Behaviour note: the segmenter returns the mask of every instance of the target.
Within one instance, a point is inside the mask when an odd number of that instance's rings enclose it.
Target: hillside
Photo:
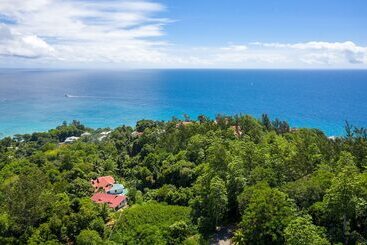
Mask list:
[[[296,244],[365,243],[367,239],[367,130],[346,124],[346,134],[342,137],[330,138],[318,129],[296,129],[277,119],[272,121],[265,115],[258,119],[245,115],[235,116],[219,116],[213,121],[202,115],[196,120],[180,121],[176,119],[166,122],[143,120],[137,122],[136,127],[123,126],[113,129],[91,129],[75,121],[69,124],[65,123],[47,132],[8,137],[0,140],[0,244],[196,244],[208,242],[217,231],[226,226],[235,227],[232,241],[238,244]],[[89,181],[108,174],[128,189],[128,207],[115,212],[104,205],[93,203],[91,197],[94,191]]]

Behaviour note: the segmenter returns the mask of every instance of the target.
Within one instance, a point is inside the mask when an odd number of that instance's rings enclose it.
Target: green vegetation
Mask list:
[[[66,123],[48,132],[18,135],[0,140],[0,244],[205,244],[220,228],[228,226],[235,227],[232,240],[238,244],[366,244],[367,237],[367,130],[346,124],[346,136],[330,139],[317,129],[291,129],[287,123],[277,119],[272,122],[266,114],[258,120],[249,116],[218,116],[215,122],[203,116],[190,123],[187,115],[184,123],[180,123],[177,119],[167,122],[144,120],[138,122],[136,128],[124,126],[116,128],[110,133],[100,134],[109,130],[87,128],[76,121]],[[93,203],[90,199],[93,192],[89,180],[104,175],[111,175],[128,189],[129,208],[114,212],[106,206]],[[71,136],[82,136],[71,144],[59,144]]]
[[[173,244],[184,241],[189,235],[194,233],[194,227],[192,227],[190,216],[190,208],[181,206],[164,205],[155,203],[148,203],[141,205],[137,204],[123,212],[119,221],[116,225],[114,232],[112,235],[112,240],[120,244],[156,244],[162,244],[166,243]]]

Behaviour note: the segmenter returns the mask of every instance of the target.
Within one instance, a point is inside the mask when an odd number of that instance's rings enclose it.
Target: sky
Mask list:
[[[284,68],[309,69],[319,68],[342,69],[367,69],[367,0],[362,0],[196,0],[0,0],[0,68],[115,68],[119,69],[140,68]]]

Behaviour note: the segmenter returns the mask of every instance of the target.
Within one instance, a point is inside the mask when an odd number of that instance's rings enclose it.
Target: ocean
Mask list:
[[[344,134],[344,124],[346,120],[355,126],[367,127],[367,70],[122,70],[118,71],[80,70],[33,70],[5,69],[0,71],[0,137],[51,129],[65,121],[78,120],[90,127],[115,127],[123,124],[133,126],[139,119],[169,120],[173,117],[183,118],[183,114],[188,114],[192,119],[196,119],[202,113],[214,119],[217,114],[249,114],[259,118],[265,112],[273,119],[277,118],[288,121],[292,127],[319,128],[328,135],[340,136]]]

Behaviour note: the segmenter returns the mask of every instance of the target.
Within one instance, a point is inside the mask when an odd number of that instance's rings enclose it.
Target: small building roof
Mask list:
[[[111,133],[113,131],[103,131],[105,132],[101,132],[100,135],[107,135]]]
[[[82,138],[84,136],[90,136],[92,134],[88,132],[83,132],[85,133],[81,134]]]
[[[194,123],[191,121],[183,121],[181,122],[180,122],[176,124],[176,128],[177,128],[181,126],[186,126]]]
[[[95,193],[91,198],[92,201],[96,203],[106,203],[108,204],[110,208],[115,208],[121,204],[121,202],[125,201],[126,200],[126,196],[124,195],[115,195],[103,193]]]
[[[99,137],[98,140],[101,141],[107,137],[106,135],[103,135]]]
[[[79,139],[79,137],[73,136],[69,137],[67,137],[64,142],[65,143],[70,143],[75,141]]]
[[[331,140],[335,141],[337,138],[336,136],[329,136],[328,139]]]
[[[113,187],[112,185],[111,190],[118,189],[124,189],[125,187],[121,184],[115,183],[117,184],[113,184]]]
[[[124,186],[121,184],[115,183],[117,184],[113,184],[111,188],[108,191],[108,192],[114,194],[112,193],[127,194],[127,192]]]
[[[103,177],[99,177],[96,179],[94,180],[93,178],[91,181],[92,186],[96,188],[95,189],[103,188],[106,191],[110,189],[111,187],[115,182],[114,178],[111,176],[101,176]]]
[[[134,131],[130,134],[134,137],[139,137],[143,135],[145,133],[143,132]]]

